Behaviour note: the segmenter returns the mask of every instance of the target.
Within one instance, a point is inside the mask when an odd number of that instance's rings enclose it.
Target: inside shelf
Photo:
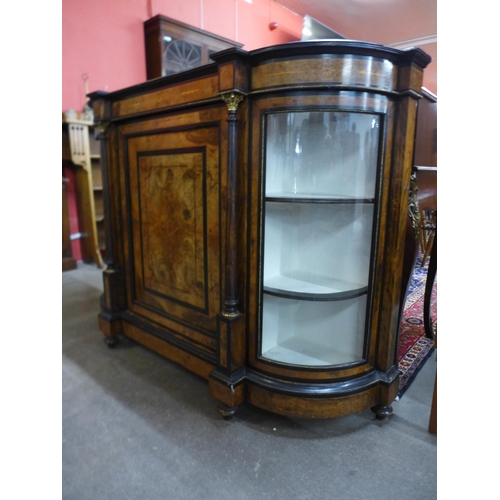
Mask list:
[[[331,194],[299,193],[275,192],[267,193],[265,200],[267,202],[296,202],[315,203],[319,202],[340,203],[374,203],[374,197],[360,197],[337,194]]]
[[[264,235],[264,268],[263,283],[264,287],[298,292],[311,293],[335,294],[348,291],[357,291],[367,286],[370,266],[370,248],[373,220],[373,204],[308,204],[266,203]]]
[[[340,300],[355,297],[367,292],[367,286],[362,284],[319,276],[296,270],[288,276],[278,275],[267,277],[264,282],[264,292],[270,293],[280,296],[288,296],[291,298],[301,298],[307,300]]]
[[[367,294],[354,298],[335,301],[308,301],[263,294],[263,311],[261,355],[267,359],[293,365],[310,365],[314,366],[350,363],[362,359],[364,342]]]
[[[325,349],[325,346],[312,343],[306,339],[298,337],[292,337],[281,343],[262,353],[263,358],[280,362],[285,364],[307,366],[316,366],[337,365],[355,362],[361,359],[351,353],[343,352],[335,348]]]

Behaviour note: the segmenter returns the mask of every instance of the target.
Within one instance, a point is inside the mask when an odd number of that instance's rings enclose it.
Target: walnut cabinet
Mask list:
[[[431,58],[419,49],[398,50],[370,43],[340,40],[291,43],[247,52],[235,47],[212,55],[214,63],[108,94],[91,93],[94,112],[101,129],[107,221],[106,266],[99,324],[108,344],[113,346],[123,334],[207,379],[211,395],[218,401],[220,414],[230,418],[243,401],[283,415],[316,418],[335,417],[371,408],[379,419],[389,415],[398,390],[397,348],[406,220],[415,133],[417,103],[421,96],[422,73]]]

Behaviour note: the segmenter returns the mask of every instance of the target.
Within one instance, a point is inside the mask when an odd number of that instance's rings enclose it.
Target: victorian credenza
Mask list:
[[[371,409],[379,419],[389,415],[398,390],[397,350],[404,245],[417,104],[421,97],[422,73],[431,58],[419,49],[399,50],[367,42],[336,40],[291,43],[247,52],[235,47],[212,55],[214,63],[118,91],[90,94],[100,135],[107,230],[104,287],[98,325],[112,347],[123,334],[207,379],[209,389],[223,417],[231,417],[243,401],[283,415],[316,418],[333,417]]]

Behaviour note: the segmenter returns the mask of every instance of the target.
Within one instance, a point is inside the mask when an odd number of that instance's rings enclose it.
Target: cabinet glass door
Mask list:
[[[266,115],[264,235],[263,296],[261,350],[261,358],[287,364],[307,366],[324,366],[350,363],[363,360],[374,213],[379,141],[379,115],[363,113],[327,111],[321,112],[279,112]]]

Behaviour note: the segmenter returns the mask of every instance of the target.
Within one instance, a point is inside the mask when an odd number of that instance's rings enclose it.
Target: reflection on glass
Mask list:
[[[267,116],[266,167],[266,196],[285,195],[340,197],[364,197],[373,198],[375,190],[375,181],[378,145],[379,120],[377,115],[358,113],[334,112],[298,112],[294,113],[278,113]]]
[[[361,360],[363,356],[374,208],[379,137],[379,117],[373,114],[340,112],[289,112],[269,114],[266,119],[265,198],[263,301],[261,356],[266,359],[293,365],[316,366],[344,364]]]
[[[169,36],[164,36],[164,51],[163,56],[165,63],[164,75],[170,75],[200,66],[202,63],[202,54],[200,46],[181,40],[177,40]]]

